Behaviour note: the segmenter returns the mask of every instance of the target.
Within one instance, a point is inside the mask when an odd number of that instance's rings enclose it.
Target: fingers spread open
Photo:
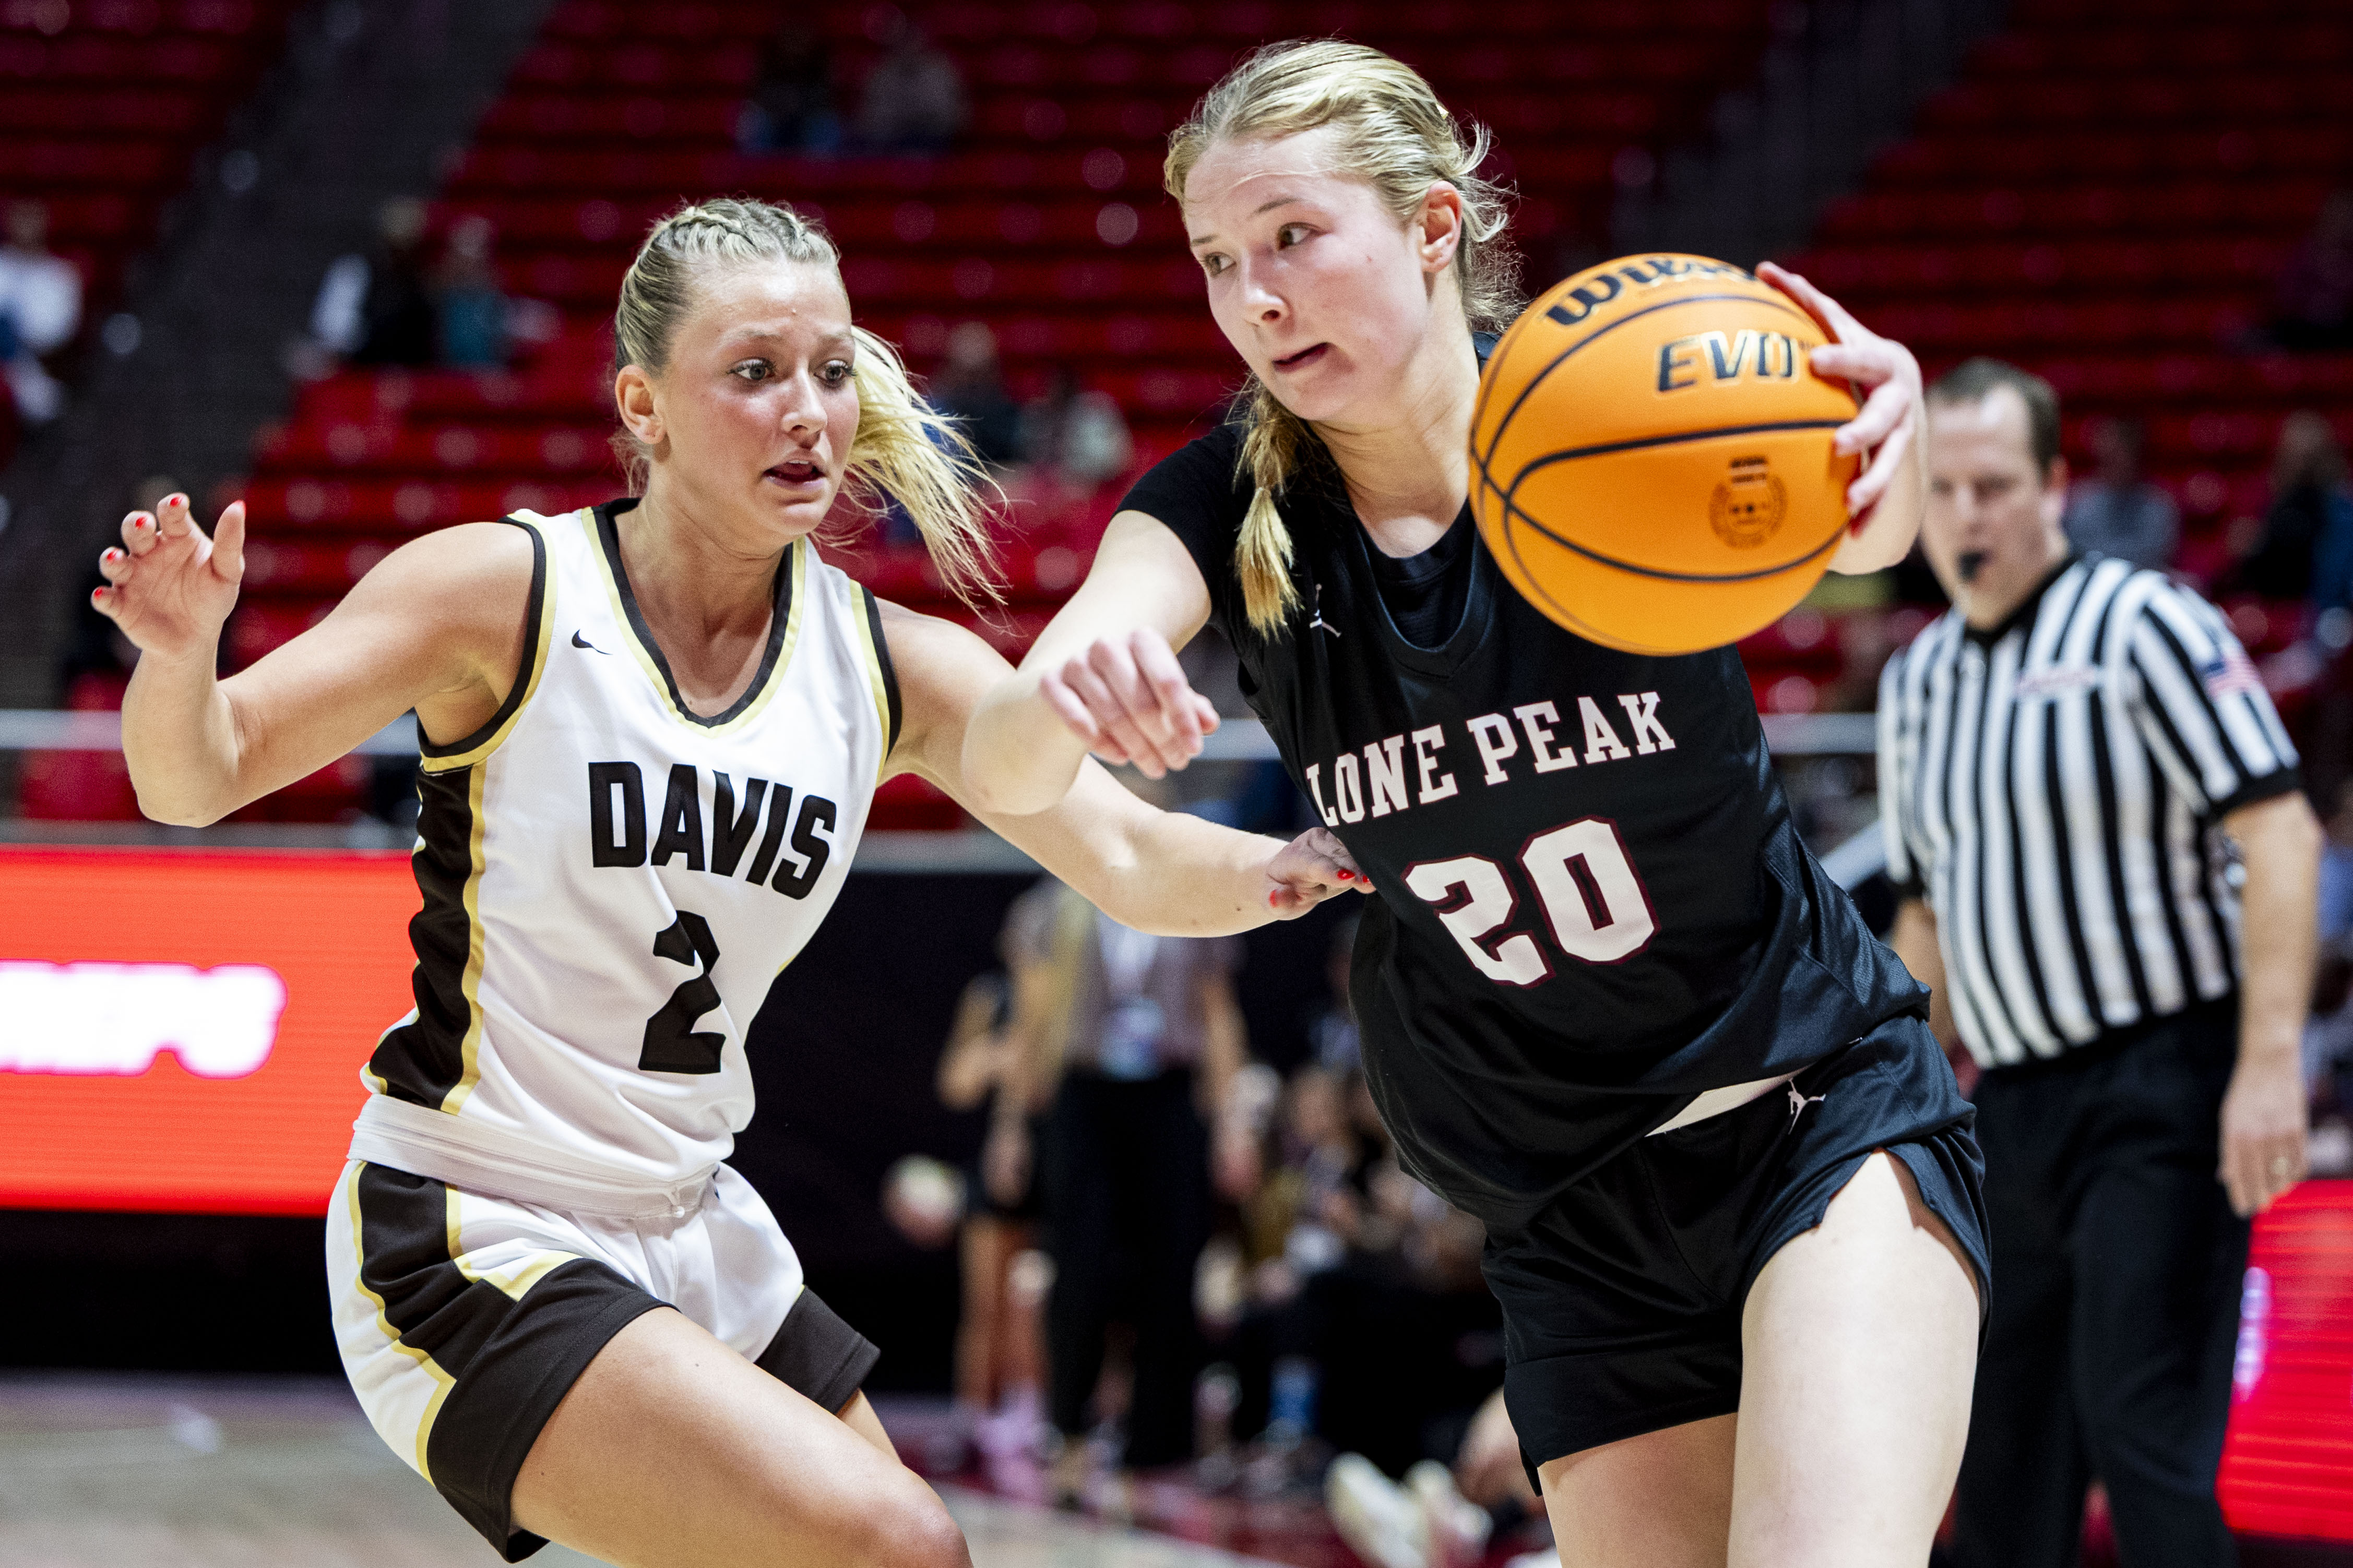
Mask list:
[[[1209,721],[1205,725],[1200,718],[1202,707],[1173,650],[1162,637],[1141,629],[1131,636],[1128,647],[1137,668],[1153,689],[1159,707],[1168,719],[1173,735],[1186,745],[1187,757],[1198,753],[1202,735],[1215,726],[1214,709],[1209,709]]]
[[[1116,746],[1125,760],[1132,762],[1148,777],[1160,778],[1166,771],[1159,760],[1159,750],[1146,739],[1133,715],[1090,660],[1073,658],[1064,667],[1063,677],[1072,692],[1084,703],[1103,738],[1097,742],[1097,753],[1102,756],[1104,740]]]
[[[1039,684],[1040,694],[1070,729],[1091,746],[1101,739],[1101,731],[1083,701],[1066,683],[1060,671],[1050,668],[1041,677]]]
[[[1878,446],[1906,424],[1913,404],[1912,389],[1898,379],[1890,379],[1878,384],[1854,418],[1834,432],[1833,447],[1841,453],[1862,452]]]
[[[240,500],[225,509],[215,528],[211,565],[216,575],[231,584],[241,583],[244,567],[243,551],[246,513],[245,504]]]
[[[1868,336],[1848,311],[1801,276],[1768,261],[1759,264],[1757,276],[1789,295],[1837,340],[1843,342]]]
[[[188,500],[185,494],[175,493],[165,498],[156,508],[155,520],[162,535],[168,538],[183,538],[195,530]]]
[[[1124,641],[1101,640],[1090,650],[1089,664],[1124,710],[1135,733],[1164,770],[1181,770],[1199,750],[1198,737],[1187,734],[1186,724],[1193,716],[1182,698],[1190,691],[1172,656],[1166,657],[1157,669],[1147,664],[1153,640],[1138,634]],[[1124,742],[1127,731],[1114,728]]]
[[[1851,514],[1859,517],[1869,511],[1881,500],[1894,481],[1913,437],[1912,426],[1907,423],[1898,426],[1885,441],[1880,444],[1866,468],[1849,488],[1847,498]]]

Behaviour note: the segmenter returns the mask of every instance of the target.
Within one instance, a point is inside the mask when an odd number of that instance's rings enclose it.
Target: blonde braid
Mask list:
[[[1291,572],[1294,552],[1289,531],[1275,500],[1288,483],[1306,446],[1316,439],[1312,431],[1253,376],[1246,394],[1245,432],[1238,460],[1238,476],[1250,479],[1255,490],[1236,542],[1236,566],[1248,624],[1263,637],[1276,635],[1298,607],[1301,599]]]

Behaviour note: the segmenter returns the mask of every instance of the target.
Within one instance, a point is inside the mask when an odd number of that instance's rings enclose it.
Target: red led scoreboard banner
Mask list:
[[[2306,1181],[2272,1206],[2256,1223],[2243,1292],[2232,1415],[2221,1476],[2221,1493],[2229,1521],[2236,1530],[2261,1535],[2353,1542],[2353,1180]]]
[[[377,1036],[411,1005],[406,925],[420,901],[406,855],[0,848],[0,1206],[311,1215],[323,1212],[364,1092],[357,1076]]]

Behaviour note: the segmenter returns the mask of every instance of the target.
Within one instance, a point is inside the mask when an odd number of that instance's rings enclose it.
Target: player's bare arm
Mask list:
[[[404,545],[368,574],[324,620],[228,679],[216,679],[219,638],[243,576],[244,504],[228,506],[210,537],[196,526],[185,496],[173,496],[153,514],[134,511],[122,523],[122,545],[105,552],[100,568],[108,582],[92,601],[142,651],[123,702],[123,746],[142,810],[159,821],[202,826],[332,762],[413,708],[428,739],[455,741],[480,727],[501,703],[520,662],[533,550],[522,530],[487,522],[448,529]]]
[[[1007,662],[977,637],[958,626],[884,604],[884,627],[906,714],[889,771],[914,773],[937,785],[1113,918],[1134,930],[1157,934],[1199,936],[1228,934],[1301,914],[1327,897],[1367,887],[1351,859],[1329,832],[1314,829],[1289,844],[1151,807],[1080,754],[1056,801],[1044,810],[1016,815],[992,809],[967,786],[965,759],[976,712],[989,693],[1013,673]]]
[[[1214,708],[1191,689],[1175,656],[1208,622],[1211,601],[1200,571],[1173,531],[1144,513],[1130,510],[1113,517],[1088,577],[1032,646],[1014,679],[1001,682],[984,698],[971,721],[961,766],[978,808],[1012,816],[1041,811],[1062,798],[1089,752],[1108,763],[1134,764],[1148,778],[1183,768],[1219,724]]]

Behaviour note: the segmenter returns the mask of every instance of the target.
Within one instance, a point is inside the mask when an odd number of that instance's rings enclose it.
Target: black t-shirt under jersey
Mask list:
[[[1655,658],[1608,650],[1561,629],[1508,587],[1468,519],[1458,520],[1433,551],[1404,562],[1381,560],[1322,453],[1282,497],[1301,607],[1271,639],[1249,631],[1232,556],[1251,489],[1235,473],[1240,432],[1229,425],[1177,451],[1142,478],[1122,506],[1157,518],[1183,541],[1209,585],[1213,619],[1239,651],[1243,692],[1270,730],[1290,773],[1368,875],[1376,890],[1359,935],[1352,982],[1369,1084],[1410,1172],[1495,1228],[1514,1230],[1576,1179],[1668,1119],[1699,1091],[1773,1076],[1827,1056],[1898,1015],[1925,1012],[1926,995],[1797,838],[1735,650]]]
[[[1476,531],[1466,508],[1437,542],[1416,555],[1400,558],[1388,556],[1376,548],[1368,549],[1367,556],[1377,592],[1394,624],[1408,643],[1425,650],[1441,647],[1459,625],[1467,606],[1472,575],[1472,553],[1468,542]]]

